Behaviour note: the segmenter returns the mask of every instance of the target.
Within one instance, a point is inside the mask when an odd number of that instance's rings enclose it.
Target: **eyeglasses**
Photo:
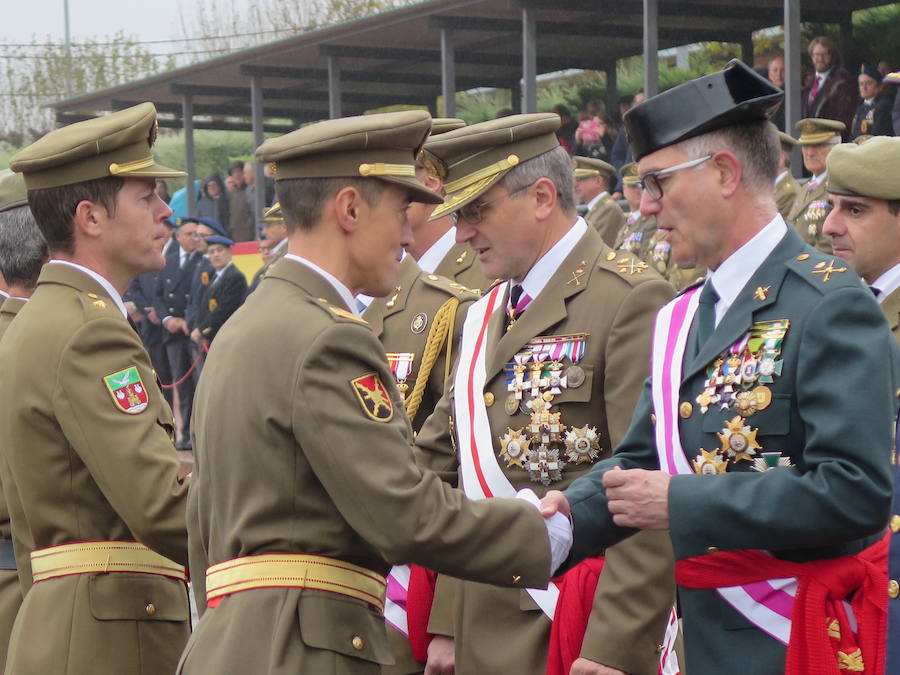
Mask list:
[[[462,220],[471,225],[476,225],[482,222],[484,215],[484,209],[489,205],[503,199],[511,197],[516,194],[525,191],[535,183],[531,183],[512,191],[509,191],[493,199],[486,201],[482,201],[474,200],[457,210],[458,220]]]
[[[647,173],[639,180],[638,184],[647,194],[652,200],[657,201],[663,197],[662,185],[659,179],[663,176],[669,175],[680,170],[695,167],[712,158],[714,155],[708,155],[700,158],[692,160],[661,170]]]

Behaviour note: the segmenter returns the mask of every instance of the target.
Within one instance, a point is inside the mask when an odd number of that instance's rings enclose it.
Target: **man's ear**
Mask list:
[[[106,209],[103,205],[86,200],[83,200],[77,204],[73,218],[73,223],[75,232],[87,237],[94,238],[99,237],[102,232],[104,222],[108,219],[109,215]]]
[[[362,221],[362,214],[367,205],[363,196],[357,188],[350,186],[346,186],[337,192],[332,201],[334,211],[335,219],[338,224],[345,233],[349,234],[355,231],[359,226]]]
[[[542,177],[533,184],[530,189],[533,190],[533,196],[535,207],[535,216],[537,220],[542,221],[548,219],[558,203],[558,192],[556,186],[553,181],[546,177]]]
[[[737,189],[741,181],[743,172],[743,168],[737,156],[731,150],[721,150],[713,157],[712,161],[719,172],[719,181],[723,197],[731,197]]]

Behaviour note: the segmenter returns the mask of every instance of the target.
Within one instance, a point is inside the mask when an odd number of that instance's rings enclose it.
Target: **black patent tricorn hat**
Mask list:
[[[629,110],[623,118],[628,140],[635,162],[653,152],[686,139],[724,127],[748,122],[768,119],[776,111],[785,93],[739,60],[733,60],[721,71],[689,81],[653,97]]]

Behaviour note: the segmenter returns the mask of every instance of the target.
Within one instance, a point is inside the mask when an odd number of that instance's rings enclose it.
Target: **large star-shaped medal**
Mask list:
[[[541,445],[536,448],[531,449],[528,454],[528,470],[531,480],[535,482],[539,482],[546,486],[555,481],[561,480],[562,476],[562,469],[564,464],[559,458],[559,453],[557,449],[549,447],[545,445]]]
[[[758,429],[743,424],[744,419],[738,414],[726,424],[722,431],[717,433],[724,452],[735,462],[743,460],[752,461],[757,451],[763,449],[756,440]]]
[[[530,441],[524,434],[522,429],[515,430],[508,428],[506,434],[500,438],[501,447],[500,458],[506,461],[508,469],[515,466],[525,469],[524,461],[530,446]]]
[[[565,435],[565,441],[568,461],[572,463],[579,464],[592,461],[598,457],[600,449],[599,442],[599,436],[595,428],[586,424],[584,427],[573,427]]]
[[[721,474],[726,472],[729,460],[723,458],[718,449],[711,451],[707,451],[700,447],[700,452],[692,462],[696,474],[711,475]]]

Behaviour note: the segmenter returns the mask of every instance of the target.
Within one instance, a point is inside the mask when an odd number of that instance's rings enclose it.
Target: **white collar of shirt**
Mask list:
[[[731,255],[715,270],[710,273],[707,282],[712,284],[720,299],[715,305],[717,326],[724,315],[751,278],[787,232],[787,227],[781,215],[778,215],[751,239]]]
[[[2,290],[0,290],[0,297],[5,298],[6,298],[10,297],[8,293]]]
[[[821,73],[815,73],[819,83],[820,88],[825,82],[830,75],[831,69],[828,70]]]
[[[213,286],[219,281],[223,274],[227,269],[233,265],[233,261],[229,261],[221,270],[214,270],[214,277],[212,283]]]
[[[875,97],[873,96],[874,97],[867,98],[863,100],[865,104],[871,106],[873,102]]]
[[[779,174],[776,179],[775,182],[776,186],[789,172],[789,170],[785,170],[785,171]]]
[[[294,254],[288,253],[283,257],[304,265],[316,272],[332,285],[344,302],[347,308],[355,314],[359,316],[358,307],[351,292],[344,284],[331,274],[310,261]]]
[[[434,271],[450,250],[455,243],[456,227],[450,227],[447,232],[442,235],[420,258],[417,263],[421,269],[428,273],[434,273]]]
[[[603,191],[598,195],[591,200],[587,205],[588,211],[594,208],[595,205],[601,200],[609,195],[608,191]]]
[[[271,250],[270,255],[276,254],[280,251],[287,246],[288,240],[286,236],[285,238],[278,242]]]
[[[894,291],[900,286],[900,262],[888,270],[872,283],[871,286],[878,289],[879,293],[877,297],[880,304]]]
[[[827,171],[825,171],[820,174],[812,176],[807,184],[816,187],[824,181],[827,176]]]
[[[96,281],[107,293],[114,302],[124,317],[127,317],[127,311],[120,295],[108,280],[96,272],[84,266],[68,261],[56,259],[51,259],[48,264],[54,264],[67,265],[84,273]]]
[[[22,301],[24,303],[29,301],[29,298],[27,298],[19,296],[14,296],[10,295],[6,297],[8,297],[13,299]]]
[[[588,225],[582,217],[578,217],[567,233],[534,264],[521,283],[523,290],[532,300],[536,299],[563,262],[587,231]]]

